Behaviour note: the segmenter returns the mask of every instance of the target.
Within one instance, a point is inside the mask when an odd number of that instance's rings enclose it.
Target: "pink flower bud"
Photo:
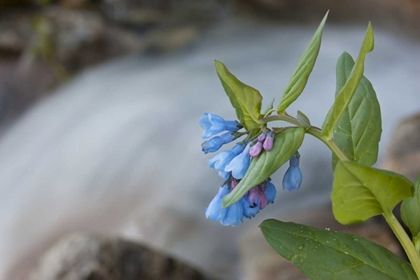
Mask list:
[[[249,153],[251,157],[255,157],[254,158],[259,156],[262,150],[263,146],[264,145],[260,142],[257,142],[256,144],[251,147],[250,152],[251,153]]]
[[[264,150],[269,151],[273,148],[273,136],[271,132],[270,134],[268,134],[263,144],[263,146]]]

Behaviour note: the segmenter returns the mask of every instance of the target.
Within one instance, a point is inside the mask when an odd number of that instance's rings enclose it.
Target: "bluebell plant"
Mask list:
[[[292,75],[276,108],[271,104],[265,111],[261,111],[262,95],[255,89],[238,80],[221,62],[215,61],[216,70],[225,91],[236,113],[238,121],[228,121],[214,114],[204,113],[199,122],[204,130],[201,136],[205,139],[214,136],[202,144],[203,153],[216,152],[224,145],[243,137],[231,149],[221,152],[208,161],[209,166],[217,171],[224,181],[207,208],[205,216],[226,226],[237,226],[246,218],[250,219],[275,200],[277,190],[269,177],[289,160],[289,166],[283,178],[283,190],[296,191],[300,189],[302,181],[299,150],[306,135],[311,135],[326,145],[332,152],[332,167],[334,174],[331,197],[333,214],[336,220],[344,225],[363,222],[376,215],[382,215],[396,236],[406,253],[410,263],[375,243],[353,235],[270,219],[263,222],[260,227],[267,242],[281,255],[292,262],[312,280],[349,279],[420,279],[420,176],[414,184],[400,174],[373,168],[378,156],[378,147],[382,131],[380,107],[373,87],[364,75],[364,63],[366,55],[374,49],[373,28],[369,25],[356,62],[346,51],[338,59],[335,100],[321,127],[313,126],[307,116],[299,110],[295,118],[285,111],[303,92],[319,52],[326,15],[320,25]],[[392,212],[401,201],[401,218],[411,233],[412,240]],[[286,127],[273,127],[270,123],[276,121],[286,122],[293,125]]]

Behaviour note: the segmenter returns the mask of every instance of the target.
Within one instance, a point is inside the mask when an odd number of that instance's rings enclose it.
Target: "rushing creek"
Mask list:
[[[239,279],[237,243],[244,229],[257,226],[263,219],[290,214],[294,211],[319,207],[328,203],[331,189],[332,174],[330,162],[331,154],[324,145],[308,135],[301,149],[301,167],[304,178],[300,192],[288,193],[282,190],[281,182],[284,166],[272,179],[278,190],[276,200],[253,219],[233,228],[205,219],[204,211],[222,182],[215,171],[209,168],[206,161],[211,155],[202,155],[198,120],[203,112],[217,113],[227,119],[234,119],[234,113],[216,75],[213,64],[214,59],[221,61],[243,82],[260,90],[264,97],[264,108],[274,96],[277,102],[310,38],[315,30],[314,26],[280,26],[231,21],[219,25],[205,34],[195,45],[177,53],[158,57],[130,56],[84,72],[49,98],[35,105],[22,116],[0,139],[0,279],[20,279],[34,262],[37,255],[60,236],[75,231],[89,231],[120,235],[142,241],[190,262],[205,271],[230,279]],[[367,56],[365,74],[372,82],[381,105],[383,121],[383,134],[380,148],[382,155],[390,138],[392,129],[402,118],[420,110],[420,43],[375,28],[375,51]],[[356,57],[365,32],[365,26],[346,27],[327,24],[320,53],[313,73],[301,98],[287,110],[294,116],[297,110],[304,112],[314,125],[320,126],[333,100],[335,89],[335,64],[340,54],[345,50]]]

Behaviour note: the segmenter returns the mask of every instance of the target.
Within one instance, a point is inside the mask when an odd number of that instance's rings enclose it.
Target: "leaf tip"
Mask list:
[[[215,59],[214,62],[216,68],[217,68],[223,65],[223,63]]]
[[[374,34],[371,22],[370,23],[369,21],[368,26],[366,33],[366,39],[368,39],[370,44],[369,43],[369,48],[368,52],[371,52],[374,48]]]
[[[258,227],[262,228],[260,229],[264,228],[268,228],[270,227],[270,223],[277,222],[277,220],[273,219],[267,219],[260,223],[260,225]]]
[[[320,26],[322,29],[325,24],[327,20],[330,10],[327,10],[327,11],[323,18],[321,22]]]
[[[231,206],[232,205],[233,205],[232,201],[231,196],[232,193],[231,193],[227,195],[222,199],[222,208],[226,208]]]
[[[350,55],[347,51],[343,51],[342,54],[342,56],[350,56]]]

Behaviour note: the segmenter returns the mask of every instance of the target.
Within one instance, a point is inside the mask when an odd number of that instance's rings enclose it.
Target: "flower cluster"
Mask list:
[[[238,180],[232,179],[224,183],[217,194],[210,203],[206,211],[206,217],[216,221],[220,220],[221,224],[225,226],[231,225],[235,226],[242,222],[244,217],[249,218],[254,217],[258,212],[266,207],[268,203],[273,203],[276,195],[276,189],[269,179],[259,185],[254,187],[250,190],[237,202],[231,206],[226,208],[222,208],[222,201],[223,197],[231,192],[237,186]]]
[[[233,190],[245,175],[250,165],[252,158],[256,158],[264,151],[268,152],[273,149],[274,137],[274,132],[267,129],[254,139],[237,143],[232,149],[221,152],[208,161],[209,166],[215,169],[225,181],[214,198],[211,202],[206,211],[206,217],[216,221],[218,220],[225,226],[230,225],[235,226],[242,222],[244,218],[252,218],[261,210],[265,208],[269,203],[273,203],[276,196],[276,189],[269,178],[260,184],[250,189],[241,199],[231,206],[226,208],[221,207],[223,198]],[[204,113],[199,122],[200,126],[205,130],[202,134],[202,138],[206,138],[213,137],[202,144],[202,150],[204,153],[217,152],[223,145],[233,141],[244,134],[238,132],[242,127],[238,121],[226,121],[219,116],[212,114]],[[283,182],[283,188],[290,191],[299,189],[302,177],[299,167],[299,155],[297,152],[290,160],[290,167],[286,173]],[[213,136],[222,132],[226,132],[220,136]]]

